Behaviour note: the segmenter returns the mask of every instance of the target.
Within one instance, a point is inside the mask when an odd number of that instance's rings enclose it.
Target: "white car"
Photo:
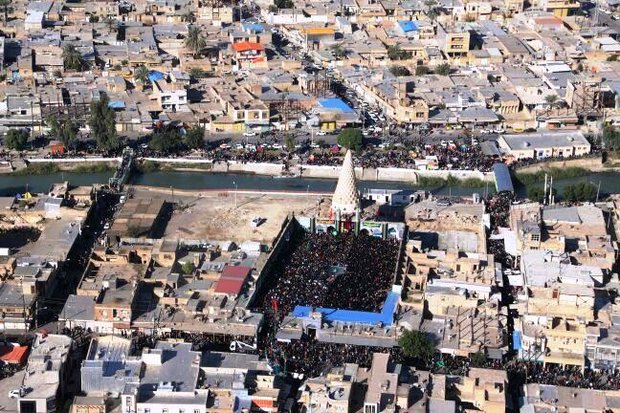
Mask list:
[[[108,222],[107,221],[104,225],[104,230],[109,230],[111,226],[112,225]]]
[[[325,136],[328,134],[324,131],[318,131],[317,134],[319,136]]]
[[[22,395],[22,393],[20,389],[13,389],[8,392],[8,397],[12,399],[15,398],[21,397]]]
[[[253,137],[257,135],[256,132],[247,131],[249,132],[245,132],[244,131],[243,136],[248,137]]]

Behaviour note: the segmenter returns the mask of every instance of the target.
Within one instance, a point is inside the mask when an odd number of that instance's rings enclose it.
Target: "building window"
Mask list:
[[[541,241],[540,240],[540,234],[532,234],[531,236],[531,240],[537,242]]]

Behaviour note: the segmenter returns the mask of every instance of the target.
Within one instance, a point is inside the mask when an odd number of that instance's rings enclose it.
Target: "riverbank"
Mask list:
[[[493,180],[493,173],[470,170],[422,170],[402,168],[366,168],[356,167],[355,172],[358,180],[372,182],[398,182],[416,185],[437,187],[459,185],[469,187],[480,187]],[[263,163],[250,163],[233,161],[217,162],[208,159],[198,158],[139,158],[136,163],[136,171],[140,173],[149,173],[157,171],[180,171],[205,172],[227,174],[238,174],[277,177],[285,173],[285,164]],[[66,159],[28,159],[28,164],[12,173],[19,176],[52,174],[60,171],[67,172],[112,172],[119,160],[115,158],[82,158]],[[340,173],[340,166],[305,165],[292,165],[287,172],[296,177],[315,179],[337,179]]]
[[[88,173],[113,173],[116,168],[116,164],[113,162],[101,162],[93,163],[83,162],[61,163],[50,163],[41,162],[37,163],[33,163],[23,168],[17,169],[9,173],[9,175],[16,176],[35,176],[55,174],[59,172]]]

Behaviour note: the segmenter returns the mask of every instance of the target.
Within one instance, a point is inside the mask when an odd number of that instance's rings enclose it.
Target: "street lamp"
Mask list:
[[[234,195],[234,208],[237,209],[237,194],[238,186],[234,180],[233,182],[232,182],[235,188]]]

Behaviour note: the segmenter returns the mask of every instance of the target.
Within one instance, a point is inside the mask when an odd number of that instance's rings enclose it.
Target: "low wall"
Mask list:
[[[300,173],[301,177],[308,178],[338,179],[340,172],[341,167],[339,166],[308,165],[301,165],[300,167],[296,168],[298,173]],[[359,168],[355,168],[356,178],[362,179],[363,175],[363,169],[358,167]]]
[[[451,175],[462,180],[472,178],[493,181],[493,173],[467,170],[420,170],[401,168],[355,168],[356,176],[359,180],[368,181],[380,181],[403,182],[413,184],[418,183],[418,177],[422,176],[432,178],[446,178]],[[338,179],[341,167],[331,166],[302,165],[301,176],[305,178],[319,178]]]
[[[104,162],[121,162],[122,158],[87,157],[79,157],[77,158],[26,158],[27,162],[32,163],[81,163]]]
[[[261,175],[279,175],[283,172],[284,166],[283,164],[261,163],[251,163],[229,162],[227,172],[232,173],[245,173]]]
[[[515,167],[515,171],[526,173],[533,173],[550,168],[557,168],[562,169],[572,167],[578,167],[595,171],[603,168],[602,158],[599,156],[596,157],[580,158],[575,159],[559,160],[540,162],[532,165],[520,166]]]

